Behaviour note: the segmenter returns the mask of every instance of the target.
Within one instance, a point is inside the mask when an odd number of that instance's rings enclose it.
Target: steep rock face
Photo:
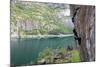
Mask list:
[[[70,5],[70,8],[72,12],[71,11],[72,16],[73,18],[73,16],[76,11],[75,9],[79,8],[77,11],[76,15],[74,17],[74,23],[73,21],[75,28],[75,29],[78,35],[78,37],[81,37],[81,44],[78,44],[79,46],[81,58],[82,61],[94,61],[95,59],[95,6],[82,6]]]

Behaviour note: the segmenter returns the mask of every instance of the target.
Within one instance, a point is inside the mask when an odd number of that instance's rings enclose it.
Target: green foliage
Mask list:
[[[61,63],[74,62],[79,62],[80,60],[80,58],[79,51],[74,49],[69,51],[70,50],[64,49],[66,48],[62,48],[56,49],[47,48],[45,49],[41,52],[40,53],[38,58],[38,62],[36,63],[40,64],[46,64],[50,63],[48,64],[53,63]],[[46,63],[44,63],[44,62],[45,62]]]
[[[46,61],[48,63],[53,63],[53,56],[54,54],[52,49],[48,48],[46,48],[46,49],[42,51],[39,55],[39,56],[38,60],[42,60],[42,59]],[[40,63],[42,62],[37,62]]]
[[[53,50],[50,48],[46,48],[46,49],[42,51],[39,55],[40,58],[45,58],[45,56],[48,57],[53,55]]]
[[[19,29],[21,34],[23,32],[24,32],[23,34],[27,35],[31,34],[35,35],[40,34],[50,34],[50,32],[54,32],[54,34],[61,33],[70,33],[71,31],[71,30],[64,26],[63,21],[60,19],[59,18],[57,15],[57,14],[59,11],[58,9],[54,9],[49,7],[47,4],[41,3],[25,2],[26,3],[22,2],[16,2],[13,4],[11,4],[11,29],[13,30],[17,30],[14,32],[18,32]],[[36,25],[32,27],[35,27],[36,26],[37,31],[34,30],[34,28],[31,30],[26,30],[26,28],[22,28],[24,27],[22,26],[27,27],[30,21],[31,25]],[[20,24],[20,26],[17,25]],[[20,30],[21,29],[23,30]]]
[[[59,53],[63,53],[61,54],[65,55],[67,51],[68,50],[64,48],[60,48],[59,51]]]
[[[71,62],[80,62],[80,56],[78,51],[76,50],[72,50],[71,53],[72,53]]]

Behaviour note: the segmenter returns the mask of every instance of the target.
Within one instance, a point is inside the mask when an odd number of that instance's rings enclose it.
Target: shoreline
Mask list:
[[[24,35],[19,37],[17,36],[10,36],[10,38],[46,38],[59,37],[63,37],[74,36],[74,34],[70,34],[64,35],[65,34],[62,34],[58,35]]]

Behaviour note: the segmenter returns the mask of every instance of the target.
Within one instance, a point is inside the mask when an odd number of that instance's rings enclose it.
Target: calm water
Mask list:
[[[66,37],[62,37],[48,38],[42,38],[40,39],[36,38],[38,39],[34,38],[36,39],[32,38],[24,38],[20,39],[16,38],[11,38],[11,64],[18,65],[28,64],[32,61],[36,61],[37,58],[39,53],[40,52],[44,49],[48,47],[49,48],[58,48],[62,47],[66,48],[69,46],[67,45],[74,47],[75,47],[75,42],[73,36],[70,36]]]

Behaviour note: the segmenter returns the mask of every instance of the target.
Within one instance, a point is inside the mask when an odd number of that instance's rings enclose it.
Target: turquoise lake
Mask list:
[[[59,37],[45,38],[39,38],[41,39],[37,38],[19,38],[21,39],[17,38],[11,38],[11,44],[10,42],[11,46],[10,44],[11,52],[11,64],[14,65],[21,65],[30,64],[31,62],[35,62],[37,60],[38,56],[38,54],[46,48],[53,48],[54,49],[64,47],[62,48],[67,48],[69,46],[74,47],[72,48],[76,47],[74,37],[72,36],[69,36],[65,37]]]

